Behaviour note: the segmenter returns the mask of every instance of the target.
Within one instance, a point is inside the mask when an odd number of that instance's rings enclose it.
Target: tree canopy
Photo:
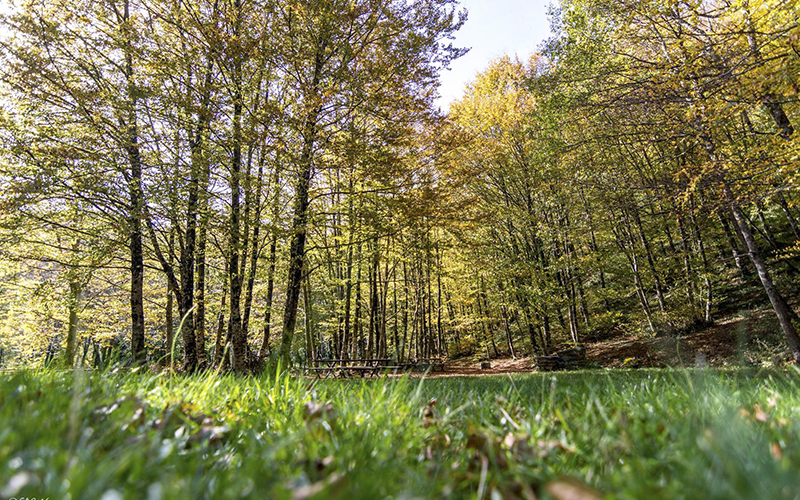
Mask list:
[[[434,105],[439,74],[467,50],[453,45],[453,36],[467,18],[455,0],[212,0],[167,2],[160,0],[24,0],[0,19],[0,253],[0,345],[19,363],[39,358],[69,365],[93,352],[137,363],[180,364],[185,371],[216,365],[244,373],[273,362],[311,366],[321,359],[545,355],[563,346],[622,335],[671,336],[712,324],[734,307],[734,291],[752,284],[772,307],[794,362],[800,363],[799,321],[795,311],[800,260],[798,133],[800,53],[796,0],[644,1],[564,0],[552,13],[553,33],[536,54],[522,59],[506,56],[491,62],[444,115]]]

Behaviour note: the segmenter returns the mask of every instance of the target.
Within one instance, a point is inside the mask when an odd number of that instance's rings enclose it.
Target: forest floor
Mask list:
[[[694,331],[686,331],[680,334],[645,337],[629,334],[615,336],[609,339],[588,340],[583,345],[586,350],[586,366],[593,368],[641,368],[710,366],[715,367],[756,366],[774,366],[786,363],[789,358],[785,342],[776,319],[770,310],[764,307],[731,314],[721,318],[711,325],[700,326]],[[481,369],[481,360],[486,358],[479,355],[448,361],[446,373],[428,373],[430,377],[474,376],[529,372],[536,369],[534,359],[529,356],[518,356],[502,355],[491,360],[491,369]],[[555,349],[567,349],[568,344]]]

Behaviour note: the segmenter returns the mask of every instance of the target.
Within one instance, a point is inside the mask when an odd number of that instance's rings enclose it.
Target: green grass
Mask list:
[[[321,382],[289,377],[236,378],[230,375],[182,377],[136,373],[86,374],[54,371],[9,373],[0,377],[0,496],[84,500],[142,499],[313,498],[475,498],[480,492],[484,498],[548,498],[545,485],[566,475],[597,488],[605,498],[800,499],[800,372],[788,371],[597,371],[508,377],[330,381]]]

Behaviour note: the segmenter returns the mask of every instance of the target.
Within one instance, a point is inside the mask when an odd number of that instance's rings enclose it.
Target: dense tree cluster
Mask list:
[[[274,349],[286,363],[292,349],[300,296],[304,294],[307,328],[314,323],[311,304],[328,300],[331,289],[338,294],[330,309],[344,318],[331,349],[385,349],[384,331],[378,327],[378,303],[386,307],[386,287],[375,288],[389,279],[381,258],[395,235],[424,214],[410,209],[420,190],[429,184],[434,161],[423,135],[441,119],[430,110],[439,71],[462,52],[447,41],[464,20],[453,0],[266,1],[255,0],[164,1],[158,0],[48,1],[25,1],[3,19],[2,64],[3,117],[2,138],[3,225],[5,244],[4,341],[38,350],[64,342],[66,364],[72,364],[79,338],[111,337],[124,343],[134,361],[171,359],[177,344],[186,371],[211,362],[226,362],[241,372]],[[29,322],[21,321],[31,286],[44,304]],[[307,331],[307,351],[317,353],[320,342]],[[127,311],[105,303],[110,295],[127,304]],[[357,344],[369,320],[369,346]],[[66,308],[54,307],[48,298],[61,296]],[[95,323],[110,316],[105,329]]]
[[[159,0],[27,1],[3,19],[1,90],[2,275],[0,343],[17,356],[59,356],[67,365],[94,343],[137,361],[167,363],[181,358],[184,370],[220,364],[245,372],[271,356],[283,363],[347,357],[419,357],[539,353],[595,335],[626,331],[652,336],[714,322],[720,294],[746,283],[758,284],[769,299],[796,361],[800,362],[799,323],[787,291],[796,285],[800,250],[797,132],[800,48],[796,0],[674,1],[564,0],[552,14],[554,36],[530,60],[499,59],[480,75],[444,118],[432,109],[438,73],[463,52],[447,42],[464,20],[454,0],[323,0],[315,1],[215,0],[166,2]]]
[[[565,0],[555,16],[556,33],[540,56],[523,62],[501,59],[480,76],[452,111],[453,121],[471,137],[464,156],[474,208],[483,222],[462,236],[471,242],[462,258],[478,264],[467,299],[475,304],[470,313],[507,330],[511,318],[533,349],[549,350],[554,333],[578,343],[586,335],[630,329],[654,336],[714,322],[718,293],[751,282],[759,283],[772,304],[795,360],[800,362],[797,317],[781,289],[796,284],[798,147],[794,126],[798,113],[800,46],[796,1],[642,1]]]

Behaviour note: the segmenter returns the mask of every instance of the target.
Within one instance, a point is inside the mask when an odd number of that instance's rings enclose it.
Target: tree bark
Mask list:
[[[738,230],[746,245],[749,255],[781,326],[783,332],[786,337],[795,362],[800,366],[800,338],[792,322],[796,315],[774,285],[770,274],[761,256],[752,233],[743,213],[738,205],[728,184],[724,182],[724,190],[737,225]]]
[[[244,373],[247,369],[247,338],[242,329],[241,314],[241,303],[242,281],[241,270],[239,261],[240,253],[240,177],[242,158],[242,113],[243,109],[242,78],[242,60],[241,47],[235,47],[233,71],[233,152],[230,183],[231,195],[231,207],[228,256],[229,262],[230,300],[228,328],[228,334],[232,343],[232,367],[235,372]],[[241,34],[241,0],[234,0],[235,18],[234,32],[238,38]]]
[[[126,122],[126,147],[130,168],[128,183],[129,201],[129,215],[128,219],[131,285],[130,301],[131,319],[131,350],[134,363],[138,364],[146,362],[144,322],[144,272],[142,230],[143,209],[142,166],[139,144],[137,117],[137,89],[134,81],[133,52],[130,39],[131,34],[127,32],[127,27],[123,27],[125,62],[125,74],[128,100]],[[129,8],[129,0],[124,1],[123,25],[127,25],[130,19]]]
[[[295,198],[289,258],[288,281],[286,289],[286,297],[282,335],[279,354],[283,368],[288,367],[290,353],[296,321],[298,302],[303,275],[309,201],[309,191],[312,174],[313,159],[317,133],[317,120],[322,107],[318,103],[320,92],[320,84],[324,62],[325,43],[320,43],[316,52],[310,91],[309,103],[311,108],[306,116],[303,128],[304,144],[300,159],[298,173],[295,186]]]
[[[73,368],[74,362],[77,340],[78,324],[78,315],[83,286],[76,280],[70,280],[69,284],[68,307],[68,324],[65,354],[65,363],[66,368]]]

